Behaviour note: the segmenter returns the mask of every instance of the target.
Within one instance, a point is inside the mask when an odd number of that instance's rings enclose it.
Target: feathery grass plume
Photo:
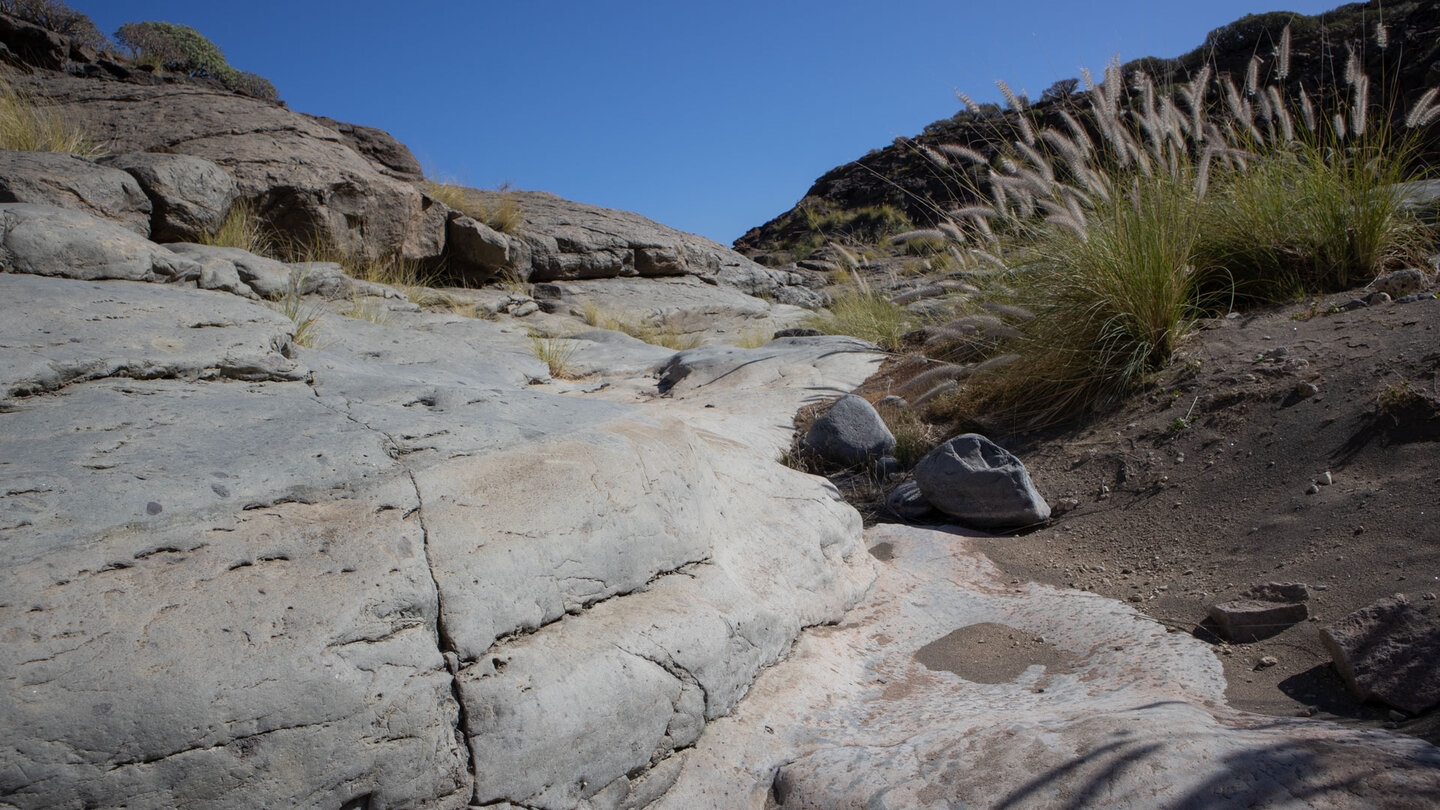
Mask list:
[[[983,154],[971,148],[950,144],[944,144],[934,147],[940,152],[948,157],[965,160],[978,165],[988,165],[989,161]]]
[[[913,240],[945,239],[945,235],[943,231],[936,229],[917,229],[898,234],[889,238],[889,243],[895,245],[904,244]]]
[[[922,408],[931,402],[942,396],[955,392],[959,390],[959,383],[953,380],[948,380],[938,384],[910,402],[912,409]]]
[[[1027,106],[1012,90],[1006,82],[1002,80],[997,80],[996,85],[1000,90],[1003,96],[1011,110],[1018,112],[1025,110]]]
[[[1252,56],[1247,66],[1246,71],[1244,85],[1244,94],[1248,97],[1253,97],[1257,92],[1259,88],[1258,80],[1259,74],[1260,60],[1258,56]]]
[[[1302,119],[1308,132],[1313,133],[1318,133],[1318,129],[1317,118],[1314,106],[1303,87],[1299,91],[1302,115]]]
[[[953,222],[948,220],[937,223],[937,229],[942,233],[944,237],[955,243],[962,244],[968,241],[962,229]]]
[[[1384,25],[1383,21],[1377,21],[1375,25],[1375,36],[1377,47],[1383,52],[1388,46],[1389,39],[1388,28]]]
[[[957,99],[961,101],[969,112],[977,115],[982,112],[980,106],[968,95],[958,90],[955,91]]]
[[[972,369],[966,366],[946,363],[942,363],[917,375],[904,383],[899,389],[902,396],[912,396],[917,392],[928,392],[938,383],[946,381],[954,381],[967,377],[972,373]]]
[[[1353,87],[1359,82],[1362,72],[1357,53],[1354,47],[1350,46],[1348,49],[1348,54],[1344,74],[1345,83]]]
[[[1081,151],[1087,157],[1095,152],[1095,146],[1087,131],[1068,110],[1063,110],[1059,114],[1069,130],[1072,141]]]
[[[922,155],[939,166],[946,168],[950,168],[950,160],[940,152],[927,146],[920,144],[914,144],[914,148]]]
[[[978,374],[997,370],[1023,360],[1023,356],[1017,353],[1008,353],[991,357],[977,364],[973,367],[973,371]]]
[[[53,108],[42,105],[31,95],[14,88],[0,78],[0,149],[20,151],[64,152],[87,158],[93,158],[105,154],[104,149],[92,139],[82,127],[67,120]]]
[[[1292,36],[1290,24],[1286,24],[1282,30],[1279,44],[1277,50],[1277,66],[1276,75],[1279,80],[1286,80],[1289,76],[1291,64],[1291,56]]]
[[[1241,99],[1240,93],[1229,74],[1224,74],[1219,82],[1223,92],[1223,96],[1230,118],[1234,120],[1242,120],[1245,116],[1245,111]]]
[[[1055,181],[1055,176],[1052,164],[1028,143],[1018,142],[1014,145],[1024,157],[1028,160],[1036,175],[1043,180],[1043,187],[1037,189],[1037,193],[1048,193]]]
[[[1411,108],[1405,119],[1405,127],[1411,129],[1427,126],[1440,116],[1440,104],[1436,104],[1437,95],[1440,95],[1440,88],[1431,88],[1422,95]]]
[[[982,307],[992,312],[1022,321],[1027,321],[1033,319],[1034,313],[1029,310],[1019,306],[990,301],[981,302]]]
[[[1369,86],[1370,81],[1368,76],[1361,74],[1354,85],[1353,96],[1353,102],[1351,118],[1351,132],[1354,137],[1358,138],[1366,134],[1368,127]]]
[[[952,209],[949,213],[950,217],[961,218],[973,218],[977,217],[986,218],[991,218],[1000,216],[999,212],[994,208],[990,206],[980,205],[975,205]]]

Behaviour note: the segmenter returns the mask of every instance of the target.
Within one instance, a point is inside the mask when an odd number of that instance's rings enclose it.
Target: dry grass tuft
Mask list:
[[[105,154],[105,150],[81,127],[69,121],[53,108],[42,105],[29,95],[0,80],[0,150],[59,152],[90,158]]]

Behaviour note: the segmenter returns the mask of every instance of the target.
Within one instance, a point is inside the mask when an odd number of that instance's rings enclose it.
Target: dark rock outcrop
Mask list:
[[[848,394],[839,398],[811,427],[806,435],[806,445],[827,461],[846,466],[866,464],[894,452],[896,441],[890,430],[871,404],[860,396]]]
[[[1410,713],[1418,714],[1440,704],[1440,619],[1432,609],[1418,609],[1401,594],[1380,600],[1320,630],[1320,635],[1344,681],[1361,700],[1378,700]]]
[[[153,153],[127,153],[101,158],[100,163],[129,173],[139,184],[151,202],[150,234],[155,241],[172,242],[195,240],[214,233],[221,225],[239,195],[238,187],[230,174],[211,161],[188,155]]]

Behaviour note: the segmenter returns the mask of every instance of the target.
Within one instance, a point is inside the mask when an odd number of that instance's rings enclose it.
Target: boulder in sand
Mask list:
[[[987,529],[1019,528],[1049,520],[1050,508],[1037,491],[1024,465],[1013,455],[979,434],[962,434],[935,448],[918,463],[914,472],[915,480],[924,496],[933,506],[969,526]]]
[[[1362,700],[1378,700],[1415,715],[1440,704],[1440,619],[1432,608],[1418,609],[1401,594],[1377,601],[1320,630],[1321,640],[1332,655],[1336,668],[1352,691]]]
[[[847,466],[863,464],[894,453],[896,440],[882,419],[871,404],[859,396],[848,394],[839,398],[824,415],[814,422],[806,435],[805,444],[827,461]]]

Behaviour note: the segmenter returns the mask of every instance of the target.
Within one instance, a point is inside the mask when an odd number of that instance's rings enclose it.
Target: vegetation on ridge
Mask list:
[[[1342,289],[1422,260],[1434,237],[1403,204],[1398,184],[1416,178],[1421,137],[1440,114],[1436,90],[1419,97],[1399,128],[1376,104],[1358,55],[1351,55],[1342,86],[1313,93],[1289,81],[1291,33],[1285,28],[1272,58],[1252,57],[1241,81],[1205,68],[1187,82],[1165,88],[1147,71],[1112,64],[1098,83],[1085,73],[1085,92],[1042,114],[1000,82],[1009,107],[985,143],[916,145],[915,150],[969,202],[936,209],[935,228],[893,236],[899,242],[945,235],[949,270],[977,290],[955,319],[889,338],[868,314],[852,325],[838,315],[825,327],[924,355],[902,392],[927,419],[957,427],[1009,430],[1052,424],[1118,401],[1165,364],[1196,318]],[[833,311],[894,312],[895,301],[865,289],[840,293]],[[962,95],[974,116],[986,110]],[[990,314],[976,314],[977,302],[991,306]]]
[[[116,33],[116,41],[130,49],[135,62],[159,69],[196,77],[209,77],[217,79],[229,90],[277,102],[278,94],[272,83],[259,75],[231,68],[220,48],[192,27],[157,21],[124,23]]]

